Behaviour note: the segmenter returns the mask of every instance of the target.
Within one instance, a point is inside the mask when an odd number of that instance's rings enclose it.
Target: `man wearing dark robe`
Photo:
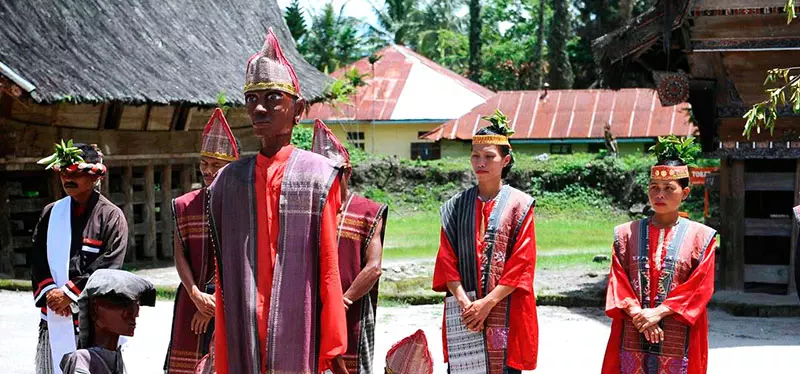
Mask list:
[[[32,278],[35,306],[40,309],[41,316],[38,347],[35,361],[37,374],[61,373],[58,364],[63,355],[75,350],[76,303],[90,275],[98,269],[116,269],[122,266],[127,246],[128,228],[123,212],[98,192],[97,185],[106,172],[102,154],[96,146],[62,141],[52,156],[39,161],[60,174],[61,183],[68,196],[46,206],[36,227],[33,238],[33,250],[31,254]]]

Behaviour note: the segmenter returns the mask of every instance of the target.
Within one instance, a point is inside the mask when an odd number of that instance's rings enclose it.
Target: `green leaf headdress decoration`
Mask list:
[[[695,162],[697,155],[701,152],[701,148],[699,144],[695,143],[694,137],[678,137],[674,135],[670,135],[665,137],[658,137],[658,141],[656,145],[652,146],[649,150],[655,154],[659,162],[666,160],[679,160],[686,165],[691,165]]]
[[[62,138],[61,142],[54,145],[54,154],[42,159],[37,162],[39,164],[47,165],[46,170],[53,169],[58,170],[84,161],[81,155],[82,151],[78,148],[73,146],[73,142],[71,139],[66,142],[66,144]]]
[[[508,127],[509,121],[505,114],[500,110],[496,109],[493,115],[489,116],[484,116],[480,118],[487,121],[491,123],[491,124],[488,128],[492,130],[493,132],[510,137],[516,132]]]

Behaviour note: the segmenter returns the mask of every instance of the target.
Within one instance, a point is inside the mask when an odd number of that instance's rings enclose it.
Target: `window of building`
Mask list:
[[[599,153],[601,150],[606,149],[605,144],[606,143],[589,143],[588,146],[588,152],[591,153]]]
[[[423,160],[433,160],[441,158],[441,148],[439,142],[432,143],[411,143],[411,159],[414,160],[418,159]]]
[[[551,144],[550,147],[550,153],[553,154],[571,154],[572,152],[572,144]]]
[[[365,137],[364,132],[347,132],[347,141],[353,145],[354,146],[362,150],[365,150]]]

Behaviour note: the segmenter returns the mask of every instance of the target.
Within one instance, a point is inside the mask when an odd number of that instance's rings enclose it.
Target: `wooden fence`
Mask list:
[[[182,156],[154,161],[141,157],[133,158],[118,157],[108,161],[109,171],[100,188],[101,193],[122,209],[128,224],[128,247],[125,264],[129,267],[146,266],[173,258],[173,225],[171,200],[199,186],[197,156],[190,157]],[[58,176],[53,172],[37,170],[0,171],[0,273],[9,276],[24,277],[29,274],[29,255],[32,248],[32,236],[42,210],[47,204],[64,196]]]

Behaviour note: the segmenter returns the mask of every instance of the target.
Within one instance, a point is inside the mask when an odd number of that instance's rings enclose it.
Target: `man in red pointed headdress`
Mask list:
[[[341,185],[341,196],[343,203],[339,216],[338,239],[339,271],[344,292],[343,301],[347,311],[347,326],[348,338],[347,351],[344,356],[345,364],[349,373],[373,373],[374,332],[378,292],[378,281],[380,277],[386,219],[388,211],[387,206],[349,192],[348,184],[352,169],[348,152],[322,121],[316,120],[311,152],[320,154],[336,162],[344,170]]]
[[[185,373],[193,369],[198,362],[208,351],[214,325],[211,323],[215,312],[215,299],[213,293],[214,259],[208,230],[207,187],[211,184],[219,170],[231,162],[239,159],[238,145],[221,109],[215,109],[204,130],[201,153],[200,167],[205,187],[185,194],[172,201],[173,216],[175,221],[174,248],[175,264],[181,280],[176,296],[171,338],[164,367],[166,373]]]
[[[216,255],[216,302],[215,367],[219,374],[298,373],[318,373],[330,369],[335,373],[347,373],[341,355],[345,352],[347,343],[345,311],[338,267],[336,235],[337,213],[340,207],[340,168],[332,161],[313,153],[297,149],[290,144],[291,134],[306,106],[294,70],[284,56],[274,33],[270,28],[262,50],[251,57],[246,66],[244,91],[247,110],[256,136],[261,140],[260,154],[230,164],[222,170],[210,188],[211,233]]]

